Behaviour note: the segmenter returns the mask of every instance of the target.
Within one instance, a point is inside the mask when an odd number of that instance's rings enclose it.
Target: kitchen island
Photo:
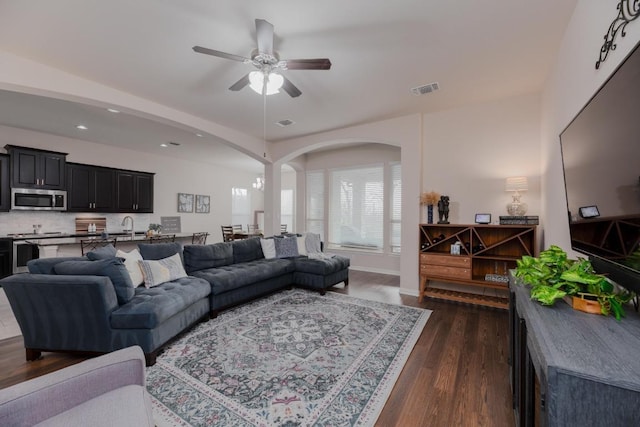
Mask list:
[[[101,233],[72,233],[50,232],[52,233],[30,234],[13,234],[2,236],[6,239],[12,239],[14,248],[14,264],[19,261],[14,267],[14,273],[22,271],[20,268],[26,266],[27,259],[23,256],[17,256],[16,249],[20,246],[38,246],[37,256],[33,256],[34,251],[28,251],[31,257],[47,258],[67,256],[81,256],[81,240],[92,239],[102,239]],[[132,238],[130,233],[120,232],[108,234],[109,238],[116,238],[116,247],[125,251],[129,251],[137,247],[137,244],[144,243],[149,239],[144,231],[138,231]],[[175,235],[175,241],[190,245],[193,233],[166,233],[170,235]]]

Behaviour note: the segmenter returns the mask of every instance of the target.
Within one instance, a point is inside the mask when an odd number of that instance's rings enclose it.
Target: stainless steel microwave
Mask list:
[[[67,204],[67,192],[62,190],[49,190],[22,188],[11,188],[11,210],[47,210],[62,211],[66,210]]]

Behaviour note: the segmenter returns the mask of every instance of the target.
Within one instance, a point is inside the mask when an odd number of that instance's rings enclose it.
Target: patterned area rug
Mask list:
[[[160,354],[156,365],[147,369],[147,387],[152,397],[157,426],[337,426],[372,425],[380,413],[404,365],[430,314],[428,310],[369,301],[330,292],[323,296],[315,292],[292,289],[224,312],[217,318],[199,325]]]

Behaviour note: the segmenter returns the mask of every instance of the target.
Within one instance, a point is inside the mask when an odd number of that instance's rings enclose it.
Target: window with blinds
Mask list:
[[[384,165],[373,166],[330,171],[330,209],[328,242],[330,246],[337,247],[382,251],[384,247]]]
[[[401,252],[401,216],[402,190],[401,167],[401,163],[392,163],[390,166],[390,217],[390,238],[389,236],[391,252],[398,254]]]
[[[287,231],[294,232],[294,193],[293,189],[282,189],[281,192],[281,224],[287,224]]]
[[[325,202],[325,175],[324,171],[311,171],[306,173],[306,230],[309,232],[318,233],[324,240]]]
[[[233,224],[243,225],[253,223],[253,219],[251,211],[250,195],[246,188],[238,188],[234,187],[232,190],[231,219]]]

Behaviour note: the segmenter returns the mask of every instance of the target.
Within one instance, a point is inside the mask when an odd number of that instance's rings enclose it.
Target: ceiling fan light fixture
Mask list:
[[[270,95],[279,93],[279,89],[283,86],[284,82],[284,78],[278,73],[271,72],[267,76],[266,91],[266,95]],[[249,74],[250,88],[262,96],[262,92],[264,83],[265,73],[261,71],[254,71]]]

